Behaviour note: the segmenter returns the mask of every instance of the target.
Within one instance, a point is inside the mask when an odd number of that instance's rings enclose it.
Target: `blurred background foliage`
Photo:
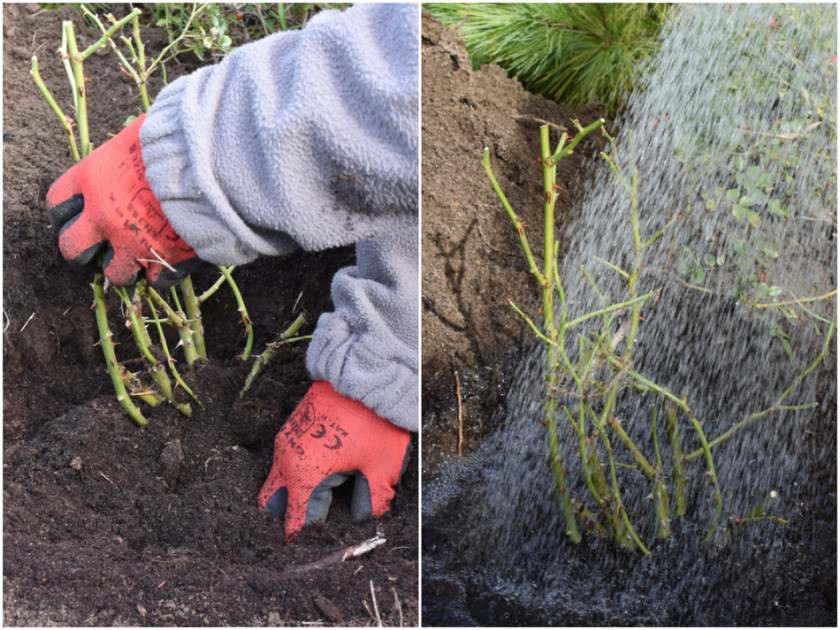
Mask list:
[[[525,88],[576,109],[600,101],[612,115],[620,109],[637,80],[640,66],[650,57],[656,46],[656,37],[670,8],[671,4],[637,3],[430,3],[423,6],[446,25],[454,26],[464,41],[474,69],[486,64],[497,64],[522,83]]]
[[[324,9],[344,10],[350,3],[253,3],[208,2],[203,3],[40,3],[41,8],[52,9],[69,4],[82,10],[82,5],[95,15],[123,14],[135,6],[143,11],[141,18],[144,26],[156,26],[167,29],[170,44],[174,44],[169,59],[185,53],[192,53],[202,60],[222,57],[238,46],[276,32],[302,28],[315,14]]]

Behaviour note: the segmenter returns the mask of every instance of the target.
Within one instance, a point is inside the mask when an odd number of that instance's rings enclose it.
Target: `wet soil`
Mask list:
[[[43,11],[37,5],[5,4],[3,8],[4,47],[3,394],[3,532],[4,624],[9,625],[367,625],[376,623],[376,608],[384,625],[418,624],[418,486],[416,456],[412,460],[387,517],[355,524],[349,518],[349,491],[339,490],[326,524],[307,527],[291,545],[285,544],[282,521],[259,514],[254,500],[271,464],[274,435],[311,383],[304,365],[305,345],[289,346],[278,354],[245,398],[238,396],[249,366],[238,358],[245,343],[233,296],[222,289],[203,308],[209,358],[192,373],[183,365],[180,369],[206,408],[188,420],[169,407],[144,408],[150,424],[141,430],[128,419],[115,399],[97,343],[96,323],[90,309],[92,271],[70,267],[63,261],[45,217],[43,197],[48,185],[72,164],[57,121],[29,78],[30,56],[39,55],[42,76],[67,112],[66,78],[54,52],[60,42],[61,20],[74,19],[82,42],[93,42],[93,33],[71,8]],[[352,248],[259,261],[234,272],[255,327],[258,350],[294,320],[293,305],[307,313],[309,331],[320,313],[330,309],[329,285],[335,270],[354,262]],[[102,52],[87,61],[93,142],[99,144],[129,116],[141,110],[133,83],[122,76],[111,52]],[[354,560],[299,572],[286,571],[324,558],[338,550],[373,537],[380,530],[388,543]],[[114,295],[109,297],[111,325],[117,337],[119,358],[130,361],[133,356]],[[147,32],[149,55],[165,46],[165,35],[151,27]],[[169,65],[169,79],[192,70],[197,62],[187,59]],[[193,276],[200,291],[218,276],[210,268]],[[153,95],[162,87],[158,77],[150,88]]]
[[[752,480],[784,480],[790,527],[764,523],[723,549],[700,545],[704,530],[690,519],[675,524],[672,539],[659,545],[650,559],[619,550],[593,536],[576,546],[566,541],[556,500],[535,505],[533,496],[554,497],[538,425],[514,436],[505,431],[513,384],[526,362],[535,362],[530,331],[506,303],[508,297],[531,313],[537,309],[535,284],[527,269],[516,234],[481,168],[482,147],[488,146],[495,174],[515,210],[537,234],[542,222],[542,187],[537,118],[570,128],[575,117],[584,125],[601,115],[597,106],[579,113],[525,92],[498,67],[485,67],[473,72],[458,36],[425,13],[423,20],[423,573],[423,622],[424,626],[773,625],[836,626],[836,380],[836,343],[819,371],[816,396],[825,410],[814,423],[798,417],[782,433],[800,441],[798,452],[773,460],[769,435],[728,446],[751,466],[728,474],[746,488]],[[587,165],[598,147],[592,140],[561,165],[557,221],[561,239],[573,226],[575,202],[585,182]],[[527,481],[512,482],[503,457],[513,457]],[[509,514],[522,507],[512,522],[496,529],[488,523],[501,513]],[[530,483],[543,492],[521,490]],[[540,242],[531,242],[541,257]]]

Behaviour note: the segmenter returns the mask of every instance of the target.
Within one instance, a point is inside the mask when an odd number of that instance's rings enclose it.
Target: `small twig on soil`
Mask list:
[[[802,132],[796,133],[788,133],[776,134],[758,131],[754,131],[747,129],[743,130],[748,134],[774,138],[786,140],[798,138],[806,135],[824,123],[821,121],[817,122],[813,123],[807,127]]]
[[[18,333],[22,333],[24,330],[35,317],[36,315],[36,311],[33,311],[32,313],[23,325]]]
[[[370,579],[369,583],[373,606],[377,623],[377,627],[383,627],[383,626],[379,612],[376,598],[374,588],[373,581]]]
[[[106,481],[112,485],[118,490],[122,493],[122,491],[118,485],[113,481],[104,473],[100,471],[99,473],[101,477],[105,479]]]
[[[394,595],[394,603],[399,615],[399,627],[403,627],[403,614],[401,604],[399,600],[398,594],[395,588],[392,586],[392,591]]]
[[[140,262],[156,263],[161,265],[173,272],[177,273],[177,270],[151,247],[148,247],[149,250],[154,257],[149,259],[144,258],[140,259],[136,259]]]
[[[459,457],[462,457],[463,427],[462,410],[462,405],[459,376],[456,371],[455,375],[458,410],[458,453]]]
[[[287,575],[300,573],[312,570],[319,569],[357,557],[369,552],[379,546],[385,543],[386,539],[378,531],[376,536],[361,543],[340,550],[329,555],[322,559],[303,565],[287,568],[283,573]]]
[[[531,115],[519,114],[512,114],[511,117],[516,120],[522,120],[527,121],[536,122],[543,125],[547,125],[555,128],[561,131],[569,131],[565,126],[550,122],[536,117]]]

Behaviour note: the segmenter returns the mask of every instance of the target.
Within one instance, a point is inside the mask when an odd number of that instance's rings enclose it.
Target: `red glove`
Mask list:
[[[277,435],[272,469],[259,494],[258,505],[262,511],[285,517],[286,540],[290,541],[307,524],[325,519],[331,502],[331,489],[354,475],[355,483],[351,505],[351,517],[358,521],[372,514],[379,517],[388,511],[394,492],[407,463],[410,433],[390,423],[359,402],[338,394],[328,382],[315,382]]]
[[[158,286],[169,286],[179,281],[200,263],[194,250],[180,238],[165,216],[146,179],[138,132],[146,115],[142,115],[115,136],[96,149],[57,180],[46,194],[51,225],[60,230],[59,245],[65,258],[82,265],[90,263],[102,249],[106,248],[103,264],[106,277],[116,285],[133,284],[143,269],[148,280]]]

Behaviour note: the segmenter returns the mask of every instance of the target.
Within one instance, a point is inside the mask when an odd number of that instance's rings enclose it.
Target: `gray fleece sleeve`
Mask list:
[[[343,12],[321,11],[300,31],[276,34],[236,50],[217,65],[201,69],[172,83],[160,93],[140,131],[147,179],[172,225],[204,260],[218,264],[243,264],[261,255],[284,255],[298,247],[312,251],[357,243],[357,265],[338,272],[331,288],[336,311],[321,316],[306,358],[312,378],[330,381],[337,391],[363,403],[398,426],[417,431],[419,326],[418,293],[419,6],[415,4],[358,4]]]
[[[216,66],[205,67],[172,83],[160,93],[140,131],[148,179],[170,222],[203,260],[218,264],[242,264],[262,255],[286,254],[297,246],[307,250],[321,250],[403,231],[416,222],[418,189],[419,11],[417,4],[368,4],[352,6],[345,12],[321,11],[300,31],[279,33],[235,50]]]

